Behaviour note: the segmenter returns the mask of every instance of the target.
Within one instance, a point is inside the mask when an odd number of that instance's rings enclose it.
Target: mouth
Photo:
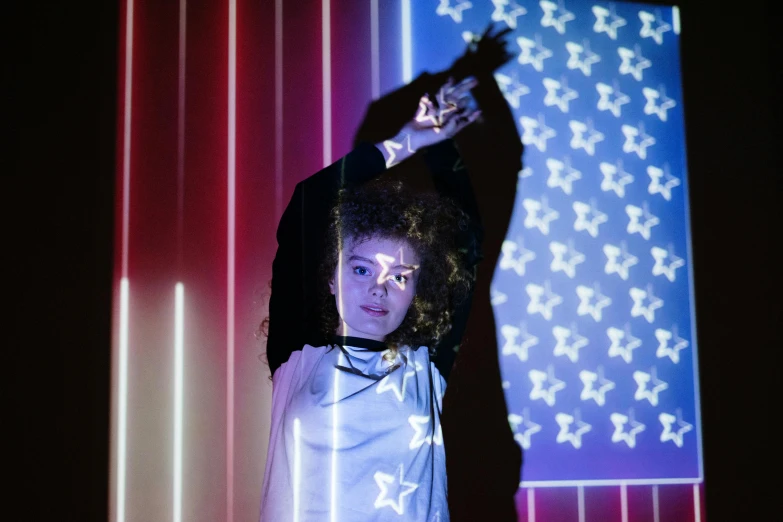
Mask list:
[[[389,312],[384,308],[366,305],[362,305],[360,308],[366,313],[371,316],[376,317],[386,316]]]

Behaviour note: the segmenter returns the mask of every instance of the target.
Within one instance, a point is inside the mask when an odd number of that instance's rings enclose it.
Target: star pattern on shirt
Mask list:
[[[669,330],[659,328],[655,330],[654,334],[659,343],[656,352],[656,357],[659,358],[669,357],[672,363],[678,364],[680,360],[679,352],[685,349],[689,346],[689,342],[679,336],[676,325]],[[673,341],[673,345],[669,347],[669,341]]]
[[[663,169],[651,165],[647,167],[647,172],[651,180],[650,184],[648,186],[648,191],[649,195],[660,194],[666,201],[670,201],[672,197],[672,189],[680,185],[680,179],[670,174],[668,164],[665,164]],[[661,178],[665,179],[663,183],[661,183]]]
[[[625,124],[621,125],[621,131],[625,137],[625,141],[623,144],[622,150],[627,153],[636,153],[640,159],[646,159],[647,155],[647,148],[655,144],[656,142],[655,138],[645,133],[644,123],[640,122],[637,127]]]
[[[579,410],[574,410],[574,415],[570,415],[562,412],[556,414],[555,419],[560,428],[556,440],[559,443],[571,443],[576,450],[582,447],[582,436],[593,429],[591,425],[582,421],[579,414]],[[575,431],[570,431],[573,424],[577,425]]]
[[[539,114],[537,119],[524,116],[518,118],[523,129],[523,134],[521,138],[522,143],[526,145],[534,145],[540,152],[545,152],[547,147],[547,140],[557,135],[553,128],[546,126],[543,114]]]
[[[525,289],[530,298],[530,301],[527,306],[527,313],[531,315],[538,313],[542,315],[542,317],[548,321],[552,319],[554,307],[562,303],[562,297],[552,292],[549,281],[545,281],[544,286],[537,285],[532,283],[527,284]]]
[[[592,7],[592,11],[596,18],[596,20],[593,26],[593,31],[597,33],[606,33],[610,39],[615,40],[617,39],[617,32],[618,28],[626,25],[626,20],[618,16],[613,5],[608,9],[596,5]],[[609,18],[610,22],[608,24],[606,19]]]
[[[656,115],[662,121],[667,121],[667,111],[677,105],[676,102],[672,99],[666,96],[665,90],[665,86],[660,86],[658,90],[647,87],[642,89],[642,93],[646,99],[646,103],[643,109],[644,113],[648,115]]]
[[[648,285],[646,290],[634,287],[628,291],[633,301],[631,312],[631,317],[644,317],[649,323],[653,323],[655,318],[655,311],[663,306],[664,301],[653,294],[652,285]],[[647,304],[644,303],[646,299]]]
[[[658,45],[662,45],[663,41],[663,33],[670,31],[672,29],[671,25],[662,20],[659,10],[655,14],[645,11],[640,11],[638,15],[643,24],[639,34],[643,38],[652,38]],[[657,24],[655,28],[651,27],[653,23]]]
[[[539,338],[529,333],[525,322],[521,322],[519,326],[507,325],[505,324],[501,326],[501,334],[505,341],[501,351],[502,355],[516,355],[523,362],[528,360],[529,353],[529,349],[539,343]]]
[[[463,11],[472,8],[472,2],[465,0],[459,0],[453,5],[451,4],[451,0],[439,0],[439,4],[436,9],[436,13],[440,16],[450,16],[455,23],[461,23],[463,20]]]
[[[657,378],[656,372],[656,368],[652,367],[649,373],[638,370],[633,373],[633,378],[637,385],[637,389],[634,394],[634,399],[638,401],[647,400],[653,406],[657,406],[659,401],[658,394],[668,388],[668,383]]]
[[[685,265],[685,261],[681,258],[675,255],[672,248],[671,244],[667,250],[659,247],[652,247],[651,254],[655,262],[652,271],[653,276],[664,275],[670,282],[674,282],[676,278],[676,269]],[[664,262],[668,259],[668,263]]]
[[[556,393],[566,387],[566,383],[556,378],[554,374],[554,367],[549,365],[546,372],[539,370],[533,369],[528,372],[529,379],[532,381],[533,387],[529,396],[531,400],[542,399],[550,408],[556,404]]]
[[[552,158],[548,158],[545,163],[550,174],[547,180],[547,186],[550,188],[561,188],[565,194],[571,195],[572,191],[572,185],[574,181],[581,179],[581,172],[572,167],[570,157],[566,156],[562,161]]]
[[[606,332],[611,344],[608,350],[609,357],[621,357],[626,363],[631,364],[633,360],[633,350],[639,348],[642,344],[641,340],[633,336],[630,329],[630,325],[626,324],[623,330],[613,327],[609,327]],[[625,344],[622,343],[624,340]]]
[[[633,50],[623,47],[618,47],[618,53],[621,59],[621,63],[619,67],[619,73],[622,75],[630,74],[635,80],[640,81],[643,79],[643,70],[651,66],[650,60],[642,56],[640,47],[637,45]]]
[[[548,235],[551,222],[559,218],[559,214],[556,210],[549,208],[547,196],[542,196],[541,201],[525,197],[523,201],[523,207],[527,213],[523,223],[524,227],[529,229],[536,228],[544,235]]]
[[[512,269],[520,276],[525,276],[527,263],[537,258],[535,254],[532,250],[525,249],[523,238],[517,238],[518,241],[504,240],[501,249],[501,258],[499,262],[499,269],[506,270]]]
[[[601,57],[590,49],[589,41],[585,39],[581,44],[570,41],[566,42],[565,47],[569,54],[569,57],[566,64],[566,68],[574,70],[578,69],[586,76],[591,76],[592,72],[592,65],[600,61]]]
[[[494,8],[491,19],[496,22],[504,22],[510,29],[517,29],[517,18],[522,15],[526,14],[527,10],[513,1],[507,0],[491,0]]]
[[[599,366],[595,373],[585,369],[579,372],[579,377],[583,384],[583,388],[579,398],[583,401],[594,400],[598,406],[604,406],[606,402],[606,393],[615,388],[615,382],[609,380],[604,377],[603,371],[603,367]],[[596,387],[596,382],[599,385]]]
[[[544,47],[539,34],[534,35],[535,41],[525,37],[517,37],[517,43],[521,50],[517,60],[519,64],[530,64],[535,70],[539,72],[543,71],[544,65],[544,60],[552,56],[552,51]],[[535,53],[531,52],[535,49]]]
[[[596,89],[599,95],[599,99],[597,103],[598,110],[603,111],[609,111],[617,118],[621,117],[621,106],[630,102],[630,97],[620,91],[618,85],[611,86],[601,82],[596,83]]]
[[[659,224],[659,219],[650,213],[647,204],[644,202],[642,208],[632,205],[626,205],[626,212],[629,217],[629,222],[626,229],[629,234],[638,233],[646,240],[649,240],[651,236],[651,228]],[[640,217],[644,217],[644,222],[640,221]]]
[[[568,87],[567,80],[564,76],[560,81],[547,77],[542,80],[543,85],[547,91],[543,101],[544,105],[557,107],[561,112],[566,113],[569,111],[569,102],[578,98],[578,92]],[[557,91],[561,91],[560,95]]]
[[[384,507],[390,507],[399,515],[404,515],[406,498],[410,495],[418,488],[418,484],[404,480],[404,468],[402,462],[394,474],[387,474],[377,470],[373,478],[381,491],[375,501],[374,506],[377,510]],[[390,490],[396,490],[396,493],[390,493]]]
[[[633,408],[630,408],[627,415],[621,413],[615,412],[610,415],[610,419],[615,428],[611,438],[613,443],[625,442],[630,449],[636,447],[636,435],[645,430],[645,425],[639,422],[634,419]],[[625,425],[630,425],[630,430],[625,431]]]
[[[511,426],[515,441],[517,441],[524,450],[529,450],[531,446],[531,439],[532,435],[541,431],[541,425],[531,421],[529,413],[529,408],[524,408],[522,415],[511,414],[507,417]],[[524,430],[520,431],[520,426],[524,426]]]
[[[519,81],[515,72],[510,76],[500,73],[496,73],[494,77],[500,89],[510,106],[516,109],[520,109],[520,97],[530,93],[530,88]]]
[[[576,313],[580,316],[588,315],[592,317],[596,322],[600,322],[602,318],[602,309],[612,304],[612,299],[602,294],[598,283],[594,283],[593,288],[583,285],[576,286],[576,293],[580,300]]]
[[[558,357],[564,355],[572,362],[578,362],[579,358],[579,350],[590,343],[587,338],[578,334],[576,325],[573,323],[570,329],[562,326],[553,326],[552,333],[556,340],[556,344],[553,351],[554,356]]]
[[[576,265],[584,262],[585,256],[574,248],[573,241],[569,240],[568,244],[564,244],[559,242],[554,241],[550,243],[549,248],[553,255],[553,259],[550,265],[551,272],[563,271],[569,278],[573,279],[576,274]],[[568,253],[568,260],[564,257]]]
[[[393,377],[394,377],[394,371],[381,380],[376,388],[376,393],[381,394],[388,391],[392,391],[397,398],[399,402],[404,402],[406,392],[407,382],[421,368],[411,369],[406,368],[402,378],[402,382],[400,386]]]
[[[661,413],[658,417],[663,427],[663,430],[660,437],[661,442],[671,441],[678,447],[682,447],[684,443],[683,435],[693,429],[693,426],[682,419],[681,412],[678,408],[676,411],[676,416],[665,412]],[[672,427],[676,421],[677,425],[677,430],[672,432]]]
[[[539,4],[544,13],[540,23],[542,27],[553,27],[560,35],[565,34],[566,30],[566,23],[569,21],[574,20],[574,14],[566,10],[563,0],[559,0],[557,4],[547,0],[541,0]]]
[[[425,444],[433,445],[443,445],[442,432],[441,426],[439,423],[434,436],[428,433],[428,429],[431,424],[429,415],[409,415],[408,422],[414,430],[414,435],[409,444],[409,449],[415,449]]]
[[[630,272],[629,269],[638,263],[638,258],[630,254],[627,250],[625,242],[621,242],[620,246],[609,244],[603,245],[603,251],[607,258],[607,262],[604,268],[605,274],[609,275],[615,273],[623,280],[628,280]]]
[[[623,169],[623,162],[619,158],[616,163],[612,164],[607,162],[600,162],[599,167],[603,177],[600,187],[603,192],[612,191],[622,199],[625,195],[625,186],[633,182],[635,178]]]
[[[577,216],[574,225],[574,231],[586,231],[595,239],[599,234],[599,225],[608,221],[608,216],[604,213],[598,210],[593,201],[589,203],[576,201],[571,205]]]
[[[569,127],[572,132],[572,137],[570,141],[570,147],[575,150],[584,149],[587,154],[591,156],[595,155],[595,144],[604,140],[604,134],[594,129],[592,122],[589,118],[584,123],[577,120],[569,120]]]

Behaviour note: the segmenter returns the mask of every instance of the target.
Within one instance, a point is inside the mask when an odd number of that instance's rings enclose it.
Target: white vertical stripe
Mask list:
[[[401,6],[402,18],[402,49],[403,71],[403,82],[407,84],[412,80],[412,53],[411,30],[411,7],[410,0],[402,0]]]
[[[535,522],[535,503],[534,488],[527,488],[527,522]]]
[[[330,508],[330,522],[338,522],[337,513],[337,501],[338,491],[337,493],[338,460],[337,456],[338,450],[339,419],[338,414],[339,382],[339,376],[340,370],[338,368],[343,365],[342,358],[342,350],[338,354],[338,363],[335,369],[333,387],[333,394],[334,402],[332,408],[332,444],[331,467]]]
[[[322,69],[323,111],[323,166],[329,166],[332,162],[332,125],[331,102],[331,59],[330,55],[331,45],[330,33],[331,29],[330,20],[330,0],[322,0]]]
[[[125,518],[126,446],[127,432],[127,375],[128,371],[129,301],[129,282],[127,277],[122,277],[120,283],[119,367],[118,372],[119,376],[118,391],[118,421],[117,434],[118,438],[117,449],[117,481],[116,518],[117,522],[124,522]]]
[[[236,0],[229,0],[228,68],[228,162],[227,169],[228,187],[227,216],[228,220],[227,241],[227,274],[227,522],[233,522],[234,482],[234,369],[235,347],[234,331],[235,281],[235,245],[236,177],[235,167],[236,133]]]
[[[680,14],[679,7],[675,5],[676,6],[672,6],[672,16],[673,22],[672,24],[674,33],[679,35],[681,31],[680,18]]]
[[[627,486],[625,483],[621,483],[620,487],[621,501],[621,518],[622,522],[628,522],[628,515],[627,492]]]
[[[370,5],[370,10],[371,18],[370,22],[371,36],[371,93],[372,99],[378,99],[380,96],[380,76],[379,53],[379,11],[378,0],[371,0]]]
[[[652,488],[653,512],[653,522],[660,522],[659,503],[659,496],[658,485],[653,485]]]
[[[578,522],[585,522],[585,509],[584,488],[583,484],[578,486],[577,485],[578,503]]]
[[[694,516],[694,522],[701,522],[700,494],[699,488],[699,484],[694,484],[693,487]]]
[[[175,407],[174,420],[174,438],[173,501],[173,522],[182,522],[182,465],[183,443],[183,414],[184,332],[184,283],[178,282],[175,287],[175,320],[174,367],[175,371],[174,386],[174,403]]]
[[[294,484],[293,497],[293,506],[294,510],[293,517],[293,522],[299,522],[300,518],[300,508],[301,496],[300,492],[301,484],[301,422],[299,418],[295,418],[293,423],[294,447],[294,465],[293,480]]]
[[[283,196],[283,0],[275,0],[275,222],[278,222],[282,214]]]

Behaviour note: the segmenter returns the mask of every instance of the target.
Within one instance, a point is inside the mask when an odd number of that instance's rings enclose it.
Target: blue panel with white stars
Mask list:
[[[446,68],[464,51],[466,39],[482,33],[490,19],[514,29],[507,39],[517,58],[498,71],[496,78],[514,114],[526,149],[515,211],[493,282],[493,300],[510,423],[525,453],[524,484],[537,485],[601,482],[658,483],[700,481],[702,476],[687,197],[677,10],[670,7],[605,2],[508,0],[432,0],[411,2],[412,74]]]

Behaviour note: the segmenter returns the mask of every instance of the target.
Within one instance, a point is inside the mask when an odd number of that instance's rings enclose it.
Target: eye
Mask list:
[[[353,272],[357,274],[357,275],[364,276],[369,275],[369,270],[365,267],[361,266],[357,266],[353,268]]]
[[[400,274],[398,274],[393,276],[395,282],[400,283],[406,282],[408,281],[408,277],[404,275]]]

